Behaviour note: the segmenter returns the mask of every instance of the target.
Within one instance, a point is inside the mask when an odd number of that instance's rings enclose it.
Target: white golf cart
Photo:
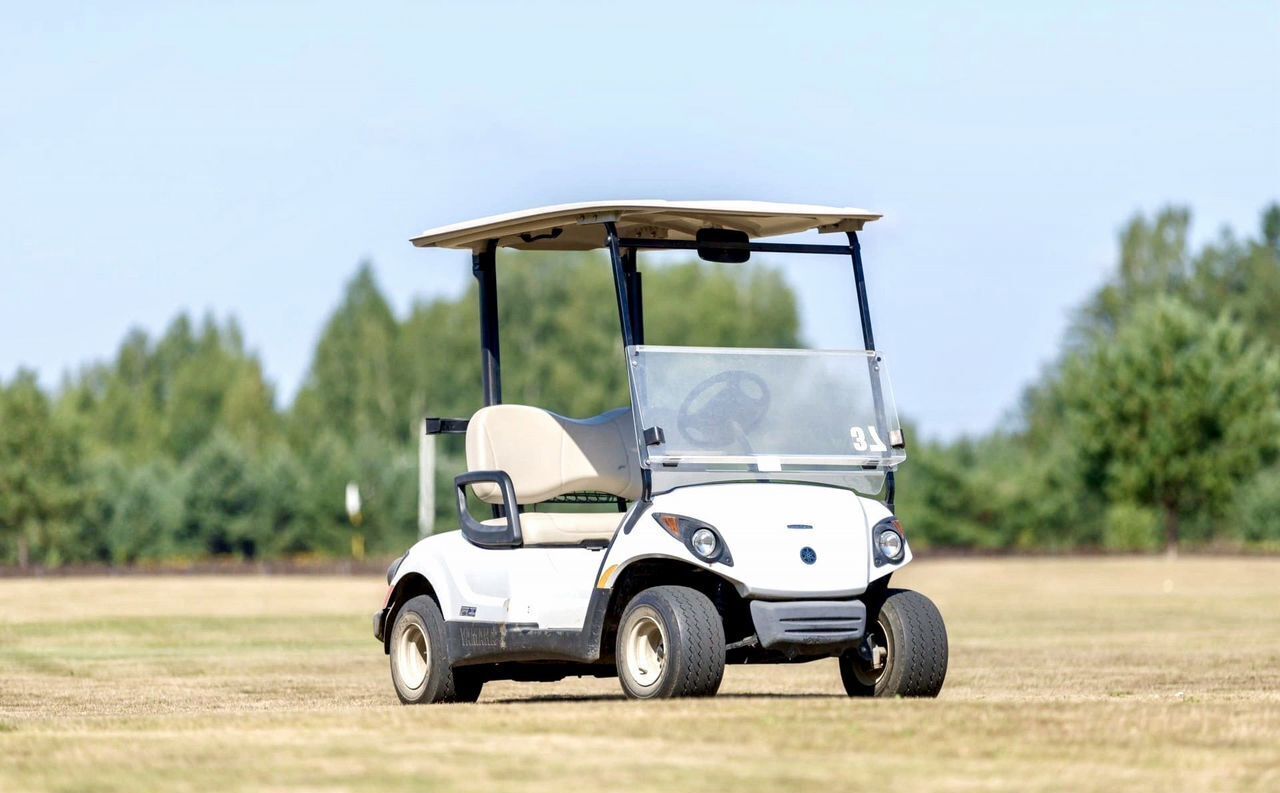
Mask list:
[[[887,588],[890,576],[913,558],[902,526],[893,513],[893,470],[905,460],[905,444],[882,359],[875,350],[857,232],[880,215],[859,209],[749,202],[632,201],[565,205],[514,213],[433,229],[412,240],[416,246],[469,249],[479,289],[484,407],[468,419],[427,419],[427,433],[465,433],[467,470],[456,478],[459,530],[427,537],[390,565],[385,605],[374,617],[374,633],[388,653],[395,690],[404,703],[475,701],[487,680],[551,681],[574,675],[619,676],[624,693],[637,699],[713,695],[728,663],[790,663],[837,656],[845,690],[852,696],[937,696],[949,658],[945,626],[934,604],[916,592]],[[707,261],[745,262],[753,251],[849,257],[865,350],[738,349],[646,346],[639,250],[691,250]],[[498,248],[558,251],[609,250],[632,404],[594,417],[570,419],[533,406],[502,403],[495,262]],[[842,244],[759,242],[758,238],[812,231],[842,233]],[[484,520],[469,514],[467,489],[493,510]],[[615,511],[565,511],[556,504],[615,504]]]

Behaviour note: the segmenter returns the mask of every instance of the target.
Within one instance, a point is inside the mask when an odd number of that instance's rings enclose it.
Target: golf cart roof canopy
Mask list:
[[[585,202],[542,207],[487,217],[431,229],[412,239],[414,246],[480,250],[496,238],[498,246],[526,250],[589,250],[606,246],[605,222],[615,222],[620,236],[639,239],[693,241],[699,229],[716,228],[745,232],[751,239],[816,230],[820,232],[854,232],[862,229],[865,223],[881,218],[881,214],[858,208],[748,201],[692,201],[634,200],[603,202]]]

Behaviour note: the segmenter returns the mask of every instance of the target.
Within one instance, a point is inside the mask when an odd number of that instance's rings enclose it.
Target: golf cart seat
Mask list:
[[[573,420],[530,405],[501,404],[483,408],[470,419],[465,439],[468,471],[504,471],[510,478],[518,505],[527,506],[543,503],[564,495],[584,492],[601,493],[627,500],[640,499],[643,487],[631,408],[620,408],[589,419]],[[578,545],[610,540],[623,517],[620,512],[523,512],[519,515],[524,545]],[[504,501],[500,487],[492,482],[473,485],[476,496],[488,504],[500,504]],[[488,526],[503,525],[505,518],[482,521]]]

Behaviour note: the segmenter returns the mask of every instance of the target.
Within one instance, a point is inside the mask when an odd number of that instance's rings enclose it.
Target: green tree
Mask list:
[[[111,452],[123,456],[130,464],[139,465],[163,455],[183,461],[220,427],[253,448],[279,435],[280,418],[274,404],[274,394],[256,357],[246,350],[240,329],[233,319],[221,324],[207,316],[198,331],[187,315],[181,313],[154,344],[142,330],[131,330],[112,363],[89,366],[63,386],[58,402],[58,414],[77,425],[89,444],[89,454]]]
[[[1100,505],[1091,504],[1070,463],[1074,450],[1059,437],[1036,449],[1023,434],[997,433],[984,437],[963,439],[946,444],[917,441],[910,446],[908,462],[899,475],[898,510],[912,539],[922,546],[1031,550],[1038,549],[1060,550],[1096,546],[1100,540]]]
[[[743,265],[709,264],[698,260],[674,264],[658,264],[644,269],[644,281],[647,342],[656,344],[777,348],[795,348],[803,345],[799,330],[799,313],[794,293],[780,271],[762,263]]]
[[[77,559],[90,562],[111,562],[112,550],[110,546],[109,528],[113,521],[116,509],[120,506],[120,494],[127,489],[134,467],[129,464],[121,454],[109,451],[83,455],[84,481],[81,493],[82,501],[79,513],[79,537]],[[165,539],[170,542],[174,539],[172,534]]]
[[[177,537],[179,549],[196,556],[215,555],[235,555],[250,558],[258,556],[264,533],[263,529],[255,519],[259,507],[260,489],[252,474],[251,459],[243,447],[225,432],[217,432],[194,453],[185,466],[185,492],[182,523]]]
[[[395,316],[377,284],[370,264],[364,262],[346,287],[343,300],[322,331],[310,368],[293,409],[295,440],[305,442],[305,435],[321,425],[330,427],[344,437],[353,438],[367,434],[406,439],[411,431],[407,418],[397,407],[397,395],[404,388],[396,382],[395,350],[400,328]]]
[[[115,564],[126,564],[144,560],[158,560],[171,556],[175,550],[173,546],[183,515],[183,492],[180,478],[170,464],[162,459],[141,466],[129,473],[114,500],[109,521],[105,523],[105,540],[110,561]]]
[[[48,564],[56,564],[74,552],[73,526],[80,505],[82,478],[78,438],[56,419],[52,407],[32,372],[23,370],[6,386],[0,383],[0,539],[7,558],[25,569],[35,555]]]
[[[1084,481],[1114,501],[1159,509],[1164,519],[1166,545],[1173,550],[1180,540],[1180,520],[1188,514],[1223,509],[1237,481],[1253,476],[1276,451],[1280,423],[1280,362],[1263,346],[1246,342],[1246,329],[1224,316],[1215,320],[1204,316],[1177,298],[1157,297],[1134,307],[1109,340],[1100,340],[1067,361],[1059,380],[1065,413],[1064,430],[1077,449]]]
[[[233,319],[220,327],[212,317],[206,319],[198,337],[187,339],[185,327],[172,327],[158,346],[154,358],[166,365],[157,367],[158,409],[163,412],[167,451],[177,460],[185,460],[220,427],[249,449],[256,448],[276,434],[278,422],[272,389],[266,384],[259,362],[246,351],[241,331]],[[174,344],[174,333],[182,334],[181,340]]]
[[[1080,473],[1089,469],[1080,459],[1084,450],[1068,430],[1065,379],[1071,376],[1068,363],[1085,351],[1112,344],[1120,328],[1131,322],[1134,312],[1160,298],[1174,299],[1208,317],[1227,316],[1239,323],[1247,337],[1263,345],[1257,354],[1274,359],[1280,339],[1280,257],[1266,230],[1280,221],[1280,206],[1265,209],[1257,240],[1238,239],[1228,230],[1196,252],[1189,245],[1190,211],[1167,207],[1151,219],[1137,215],[1122,231],[1116,275],[1087,302],[1077,316],[1063,354],[1026,393],[1014,423],[1022,427],[1011,436],[1015,445],[1025,450],[1029,464],[1012,475],[1041,524],[1038,530],[1055,537],[1070,537],[1075,544],[1101,544],[1121,548],[1140,548],[1146,543],[1151,507],[1116,498],[1114,493],[1103,492],[1096,476],[1085,480]],[[1223,536],[1231,531],[1218,507],[1199,509],[1183,527],[1186,535]],[[982,478],[992,466],[981,465],[973,476]],[[1050,501],[1032,497],[1037,492]]]
[[[989,524],[990,504],[982,505],[983,495],[973,476],[974,455],[971,441],[964,440],[951,444],[932,443],[925,441],[914,441],[909,452],[909,462],[897,476],[898,492],[896,511],[903,518],[906,531],[914,547],[971,547],[992,548],[1004,546]]]
[[[266,556],[289,556],[317,551],[316,540],[318,532],[315,511],[308,502],[310,483],[309,472],[291,448],[283,443],[275,443],[258,454],[252,462],[252,475],[257,485],[258,495],[251,518],[261,542],[260,553]]]
[[[321,433],[304,459],[308,474],[305,480],[305,505],[313,531],[295,549],[331,555],[345,555],[351,552],[353,535],[362,537],[369,553],[385,553],[401,550],[417,537],[417,448],[402,442],[366,435],[351,443],[332,432]],[[362,502],[362,513],[359,525],[352,525],[346,512],[344,494],[349,482],[358,485]]]
[[[1165,207],[1150,220],[1139,214],[1128,222],[1119,235],[1119,259],[1114,276],[1083,307],[1073,329],[1073,336],[1085,342],[1095,333],[1113,334],[1134,305],[1155,295],[1178,294],[1183,291],[1192,270],[1188,239],[1191,217],[1190,211],[1184,207]]]
[[[1233,523],[1242,539],[1259,544],[1274,551],[1280,551],[1280,467],[1273,466],[1259,474],[1245,484],[1235,501],[1236,507],[1233,511]]]
[[[112,449],[136,461],[148,459],[164,451],[166,441],[160,404],[162,391],[151,366],[151,344],[145,332],[136,328],[127,335],[118,352],[114,365],[97,367],[83,374],[77,386],[80,391],[75,398],[83,410],[89,442],[105,449]]]
[[[1120,255],[1115,275],[1088,300],[1077,316],[1069,339],[1075,344],[1086,343],[1096,334],[1112,334],[1134,307],[1157,295],[1177,296],[1209,315],[1225,312],[1243,323],[1254,333],[1261,334],[1280,346],[1280,221],[1280,205],[1272,204],[1263,210],[1257,240],[1238,240],[1230,229],[1223,229],[1216,240],[1193,253],[1189,240],[1192,213],[1185,207],[1165,207],[1150,219],[1138,214],[1124,227],[1119,238]]]
[[[1224,311],[1245,325],[1251,334],[1267,339],[1274,349],[1280,350],[1280,242],[1273,236],[1280,232],[1280,205],[1272,204],[1263,214],[1258,239],[1239,240],[1229,229],[1224,229],[1217,240],[1203,249],[1196,258],[1194,269],[1185,292],[1191,302],[1202,310],[1211,314]]]
[[[292,550],[340,556],[350,553],[352,529],[344,504],[344,494],[347,483],[355,481],[360,486],[357,468],[352,456],[351,442],[328,429],[321,429],[299,458],[307,473],[304,485],[305,508],[312,530],[304,536],[297,537]]]
[[[1274,252],[1280,252],[1280,204],[1273,203],[1264,210],[1262,216],[1262,245]]]
[[[418,461],[416,448],[371,437],[361,438],[353,450],[354,475],[351,480],[358,484],[362,497],[362,524],[354,529],[363,536],[368,552],[386,553],[401,551],[417,538]],[[334,493],[334,497],[343,496],[342,490]]]

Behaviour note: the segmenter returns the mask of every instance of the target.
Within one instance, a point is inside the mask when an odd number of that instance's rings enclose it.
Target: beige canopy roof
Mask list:
[[[479,250],[489,239],[497,239],[500,246],[529,250],[588,250],[606,245],[603,222],[614,220],[622,237],[680,240],[693,240],[698,229],[709,227],[746,231],[753,239],[812,230],[836,232],[861,230],[865,223],[880,218],[881,214],[857,208],[747,201],[689,201],[633,200],[627,201],[570,203],[515,212],[429,229],[411,240],[415,246]]]

